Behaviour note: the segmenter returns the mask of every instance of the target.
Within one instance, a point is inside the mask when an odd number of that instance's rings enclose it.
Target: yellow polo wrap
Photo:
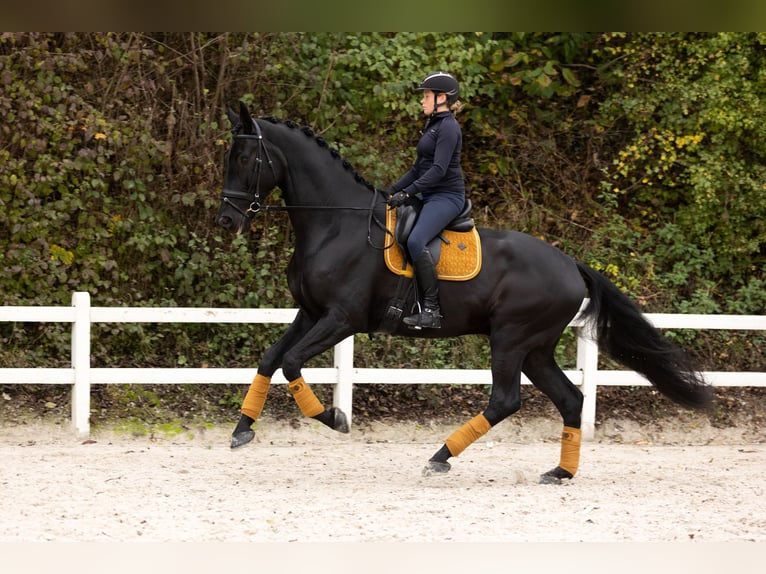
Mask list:
[[[491,426],[483,414],[479,414],[451,434],[445,442],[452,456],[457,456],[471,444],[490,430]]]
[[[241,409],[241,413],[255,420],[259,417],[261,413],[266,400],[270,384],[270,377],[266,377],[258,373],[251,384],[243,402]]]
[[[581,438],[581,429],[564,426],[562,432],[560,461],[559,466],[563,469],[569,472],[574,476],[578,469],[580,456]]]
[[[303,378],[299,378],[289,383],[288,387],[301,411],[307,417],[313,417],[320,414],[325,410],[313,391]]]

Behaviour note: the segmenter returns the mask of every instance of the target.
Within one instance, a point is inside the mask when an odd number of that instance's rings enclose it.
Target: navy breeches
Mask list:
[[[413,261],[417,260],[427,244],[443,230],[445,226],[457,216],[463,208],[465,199],[458,195],[435,194],[430,196],[423,196],[423,206],[413,229],[407,241],[407,249]]]

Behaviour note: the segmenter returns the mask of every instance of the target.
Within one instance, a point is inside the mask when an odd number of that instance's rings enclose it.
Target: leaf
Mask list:
[[[526,53],[522,52],[514,52],[510,58],[506,60],[506,65],[509,67],[513,67],[523,62],[528,61],[528,57]]]
[[[580,82],[571,68],[566,68],[562,68],[562,75],[564,79],[569,85],[576,86],[580,86]]]

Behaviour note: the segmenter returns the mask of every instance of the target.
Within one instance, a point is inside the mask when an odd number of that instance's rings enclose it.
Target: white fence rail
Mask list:
[[[250,384],[257,365],[247,369],[223,368],[94,368],[90,367],[91,323],[291,323],[295,316],[297,309],[286,309],[91,307],[89,292],[74,292],[71,307],[31,306],[0,306],[0,322],[72,322],[71,368],[0,368],[0,384],[72,384],[71,415],[72,426],[79,435],[86,436],[90,430],[90,393],[92,384]],[[353,336],[335,346],[333,367],[304,369],[304,376],[311,384],[332,384],[334,388],[333,402],[352,418],[352,385],[357,384],[491,384],[490,370],[432,369],[387,369],[355,368],[353,362]],[[577,333],[576,369],[564,372],[584,393],[582,424],[584,438],[592,438],[594,433],[597,386],[602,385],[649,385],[648,381],[633,371],[598,370],[598,345],[588,337],[587,328],[577,317],[570,324]],[[671,314],[646,314],[647,318],[658,328],[745,330],[766,330],[766,316]],[[715,386],[743,386],[766,387],[766,372],[728,372],[712,371],[703,374]],[[272,383],[286,383],[280,371],[276,372]],[[527,378],[522,376],[522,384],[530,384]]]

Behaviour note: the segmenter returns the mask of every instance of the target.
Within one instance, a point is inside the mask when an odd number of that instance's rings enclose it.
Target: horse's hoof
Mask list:
[[[337,407],[333,407],[333,413],[334,419],[332,428],[337,431],[343,433],[349,433],[349,427],[347,418],[344,412]]]
[[[549,473],[546,473],[541,475],[539,480],[539,484],[561,484],[561,479]]]
[[[563,479],[572,479],[573,475],[568,471],[565,470],[558,466],[557,467],[541,475],[539,482],[541,484],[561,484]]]
[[[242,446],[252,441],[256,433],[252,430],[247,430],[232,434],[231,444],[231,448],[234,449]]]
[[[428,464],[423,468],[422,475],[425,477],[441,474],[446,474],[451,468],[450,463],[446,462],[428,461]]]

